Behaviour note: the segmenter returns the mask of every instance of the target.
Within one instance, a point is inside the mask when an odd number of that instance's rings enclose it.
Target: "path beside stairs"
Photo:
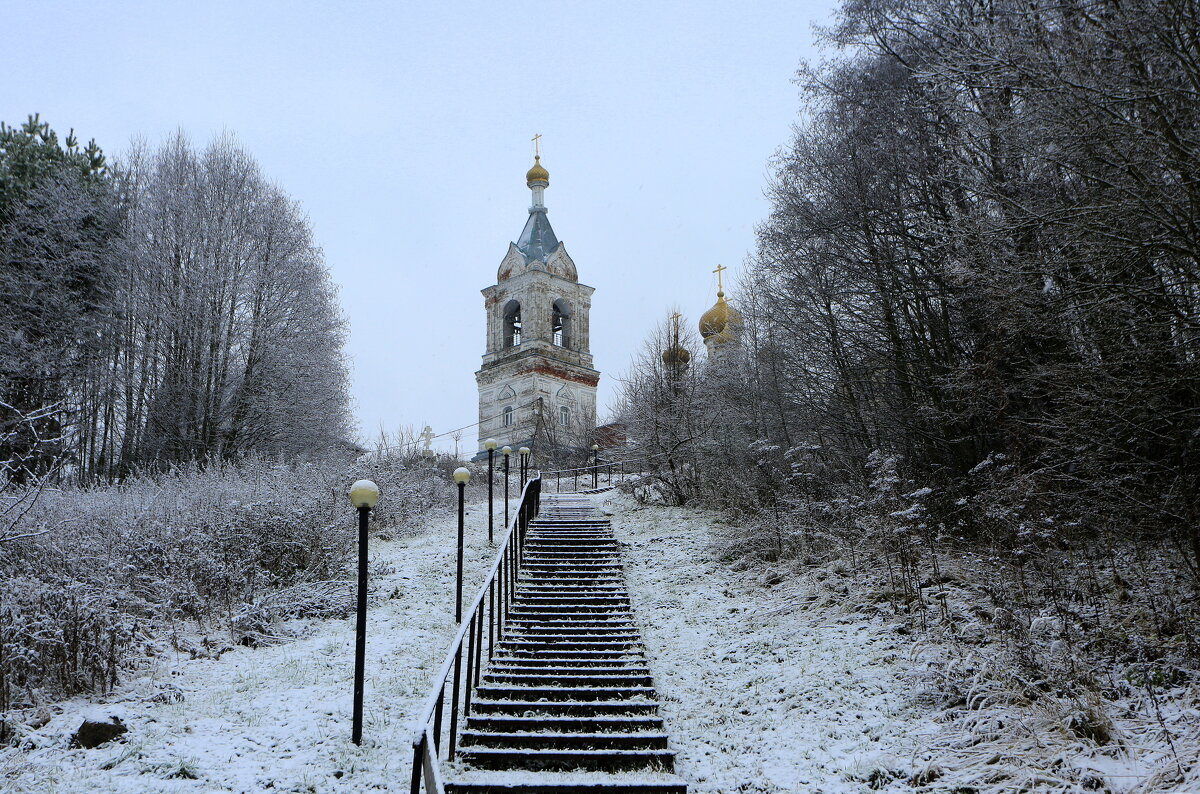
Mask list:
[[[639,630],[634,622],[616,540],[608,520],[601,518],[586,495],[543,495],[540,514],[529,526],[514,602],[501,638],[472,699],[447,791],[460,793],[509,792],[516,794],[686,794],[687,786],[673,774],[674,754],[669,745]]]

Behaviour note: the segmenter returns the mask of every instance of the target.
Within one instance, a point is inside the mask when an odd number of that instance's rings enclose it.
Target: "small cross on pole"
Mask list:
[[[535,134],[531,140],[535,143],[535,157],[540,157],[540,148],[539,146],[540,138],[543,137],[541,134]]]
[[[713,272],[717,275],[718,279],[718,291],[723,293],[723,288],[722,275],[723,271],[727,269],[725,266],[719,264]]]

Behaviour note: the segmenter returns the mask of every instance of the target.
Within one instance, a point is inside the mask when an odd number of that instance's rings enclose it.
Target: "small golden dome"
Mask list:
[[[527,186],[532,187],[535,181],[541,181],[548,185],[549,177],[548,171],[540,165],[540,155],[535,155],[535,163],[527,173]]]
[[[742,320],[740,313],[724,299],[724,291],[717,291],[718,299],[715,305],[703,314],[699,322],[699,330],[702,336],[706,340],[713,336],[722,335],[718,341],[728,341],[731,337],[732,326],[740,324]]]
[[[686,366],[690,361],[690,352],[685,348],[681,346],[674,346],[669,348],[662,353],[662,360],[664,364],[671,366],[675,365]]]

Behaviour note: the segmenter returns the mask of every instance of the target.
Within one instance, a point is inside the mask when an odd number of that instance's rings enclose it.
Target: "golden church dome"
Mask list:
[[[703,314],[699,322],[699,331],[705,340],[719,335],[718,341],[723,342],[730,340],[733,326],[740,324],[742,320],[740,313],[724,299],[724,291],[717,291],[718,299],[715,305]]]
[[[678,344],[663,351],[662,356],[663,363],[669,366],[686,366],[690,361],[690,352],[685,348]]]
[[[545,182],[548,186],[549,176],[548,172],[540,163],[540,155],[535,155],[535,163],[527,173],[527,186],[531,187],[535,181]]]

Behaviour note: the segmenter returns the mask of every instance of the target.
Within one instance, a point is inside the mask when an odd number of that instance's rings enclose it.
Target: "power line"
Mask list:
[[[495,415],[464,426],[431,436],[429,440],[445,437],[453,434],[482,424],[502,417],[504,412]],[[397,450],[401,450],[411,447],[415,448],[425,440],[424,438],[419,438],[415,440],[398,445]],[[537,399],[516,407],[514,410],[520,410],[537,404]],[[389,448],[388,453],[393,452]]]

